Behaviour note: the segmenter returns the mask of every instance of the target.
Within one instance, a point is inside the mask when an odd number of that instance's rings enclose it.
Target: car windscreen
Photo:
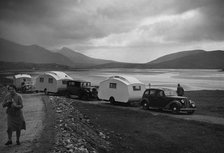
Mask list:
[[[91,85],[91,83],[89,82],[83,82],[82,85],[82,87],[90,87]]]
[[[175,90],[166,88],[163,88],[163,90],[166,96],[176,96],[177,95]]]

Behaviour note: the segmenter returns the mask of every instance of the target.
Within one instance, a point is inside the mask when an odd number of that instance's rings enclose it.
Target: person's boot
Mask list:
[[[7,145],[11,145],[13,143],[11,142],[13,141],[9,140],[4,144]]]

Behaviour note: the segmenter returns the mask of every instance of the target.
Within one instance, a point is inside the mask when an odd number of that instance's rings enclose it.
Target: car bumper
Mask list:
[[[180,111],[193,111],[197,110],[196,107],[194,108],[180,108]]]

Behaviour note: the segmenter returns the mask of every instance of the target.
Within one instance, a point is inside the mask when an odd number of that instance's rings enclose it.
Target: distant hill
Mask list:
[[[72,69],[72,68],[68,66],[62,65],[51,63],[40,64],[36,63],[32,63],[16,62],[6,62],[0,61],[0,71],[26,71],[43,70],[68,70]]]
[[[11,62],[15,62],[34,63],[52,63],[70,66],[75,66],[73,62],[72,62],[66,57],[58,53],[53,53],[50,51],[46,49],[36,45],[26,46],[17,44],[13,42],[2,39],[0,39],[0,61]]]
[[[200,52],[195,52],[195,54],[191,54],[186,56],[183,56],[179,58],[174,58],[173,60],[169,60],[162,62],[157,63],[153,62],[152,63],[150,62],[146,64],[146,67],[151,68],[175,68],[194,69],[222,69],[224,66],[224,51],[220,50],[216,50],[218,51]]]
[[[110,63],[99,66],[96,68],[142,68],[142,69],[146,68],[150,68],[171,69],[222,69],[224,66],[224,51],[219,50],[217,51],[212,51],[196,50],[192,50],[190,51],[184,51],[176,53],[163,56],[157,59],[147,63],[142,64],[130,63]]]
[[[220,50],[214,51],[194,50],[188,51],[184,51],[163,56],[150,62],[141,64],[135,63],[125,63],[107,60],[98,59],[92,58],[67,48],[63,48],[57,52],[53,52],[42,47],[35,45],[28,46],[16,44],[16,43],[6,40],[0,38],[0,61],[7,62],[15,62],[24,63],[27,67],[27,63],[32,64],[50,64],[46,67],[56,67],[83,68],[162,68],[166,68],[173,69],[171,68],[184,69],[223,69],[224,65],[224,51]]]
[[[0,38],[0,61],[11,62],[16,62],[33,63],[46,64],[48,63],[53,64],[64,65],[69,66],[75,68],[85,68],[92,67],[92,66],[115,62],[116,61],[105,60],[92,58],[67,48],[63,48],[60,50],[56,52],[51,51],[39,46],[35,45],[28,46],[22,45],[3,39]]]
[[[157,60],[154,60],[150,62],[147,63],[150,64],[156,64],[160,63],[174,60],[180,58],[185,57],[187,56],[196,54],[200,53],[204,53],[207,51],[201,50],[191,50],[189,51],[183,51],[176,53],[166,55],[156,59]]]
[[[98,59],[89,57],[85,55],[78,52],[72,50],[68,48],[65,47],[63,48],[62,49],[58,51],[58,53],[70,59],[76,66],[81,67],[92,67],[92,66],[104,64],[109,63],[113,63],[114,61]]]

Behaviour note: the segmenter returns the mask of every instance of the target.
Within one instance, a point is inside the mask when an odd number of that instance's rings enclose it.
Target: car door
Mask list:
[[[164,107],[165,105],[165,95],[163,90],[156,90],[155,96],[153,98],[154,103],[153,101],[153,107],[160,108]]]
[[[167,104],[167,99],[163,90],[161,90],[157,92],[157,107],[162,108],[164,108]]]
[[[157,99],[157,95],[156,97],[157,90],[153,89],[149,90],[148,96],[149,102],[149,106],[152,107],[156,107]]]

